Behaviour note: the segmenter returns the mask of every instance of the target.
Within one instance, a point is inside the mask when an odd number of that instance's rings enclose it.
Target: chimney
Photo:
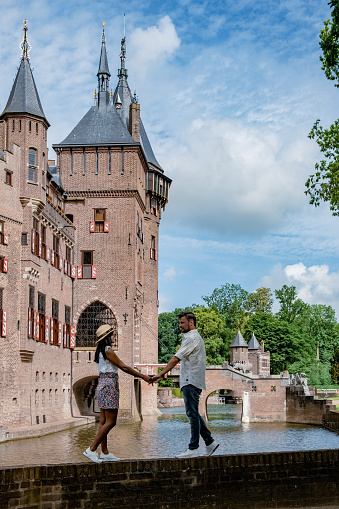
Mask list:
[[[130,106],[129,115],[129,130],[132,137],[136,142],[140,142],[140,104],[133,102],[132,102]]]

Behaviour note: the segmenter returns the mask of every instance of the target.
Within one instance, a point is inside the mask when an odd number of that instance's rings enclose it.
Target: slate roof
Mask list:
[[[42,118],[50,125],[46,119],[35,83],[29,61],[26,59],[22,59],[8,100],[7,104],[1,116],[10,113],[27,113]]]
[[[250,350],[260,350],[260,345],[254,334],[253,334],[248,344],[249,351]]]
[[[113,96],[113,102],[114,106],[117,102],[121,102],[121,107],[117,111],[127,128],[129,128],[129,109],[133,99],[132,94],[127,81],[127,69],[120,69],[118,72],[119,80]],[[140,141],[144,152],[146,156],[147,162],[158,168],[162,171],[162,168],[157,160],[155,156],[142,121],[140,118]]]
[[[127,144],[134,145],[139,145],[133,139],[117,112],[115,107],[110,103],[108,104],[94,105],[85,115],[67,137],[59,144],[53,145],[55,148],[67,146],[89,146],[112,145],[123,145]]]
[[[238,331],[237,335],[233,342],[230,346],[230,348],[235,347],[248,347],[248,346],[242,335],[240,331]]]

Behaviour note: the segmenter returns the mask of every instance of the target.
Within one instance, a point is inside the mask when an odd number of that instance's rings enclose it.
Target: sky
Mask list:
[[[339,218],[332,217],[327,204],[313,208],[304,193],[306,181],[320,157],[316,142],[307,136],[317,118],[327,128],[339,115],[339,90],[325,78],[320,62],[319,33],[331,12],[326,0],[181,0],[112,2],[76,0],[1,0],[0,56],[0,111],[4,109],[20,62],[23,20],[27,17],[31,66],[45,114],[51,126],[48,131],[49,159],[56,158],[51,146],[64,139],[93,104],[101,45],[102,23],[106,21],[105,30],[112,89],[117,85],[116,72],[120,65],[120,42],[124,32],[124,13],[127,47],[126,64],[130,89],[138,95],[143,121],[155,154],[166,175],[173,180],[167,205],[161,219],[159,247],[159,312],[204,303],[203,297],[225,284],[238,284],[250,293],[265,285],[273,291],[285,284],[295,286],[301,299],[310,304],[332,305],[339,319]]]

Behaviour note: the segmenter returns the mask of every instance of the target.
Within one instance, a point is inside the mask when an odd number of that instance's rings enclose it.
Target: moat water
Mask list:
[[[315,426],[281,423],[241,423],[241,405],[208,405],[209,420],[208,425],[214,437],[220,444],[218,455],[302,450],[335,449],[339,447],[339,434]],[[190,431],[189,424],[183,407],[162,409],[162,417],[146,417],[142,422],[131,424],[119,424],[110,433],[108,439],[109,450],[122,459],[172,458],[187,448]],[[97,424],[91,424],[41,437],[7,442],[0,445],[0,466],[41,465],[63,463],[75,463],[89,461],[83,456],[83,452],[89,445],[96,434]],[[201,443],[202,453],[204,448]]]

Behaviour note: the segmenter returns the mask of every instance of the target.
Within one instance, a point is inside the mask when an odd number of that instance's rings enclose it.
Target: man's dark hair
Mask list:
[[[178,317],[179,319],[185,317],[188,321],[193,320],[194,324],[195,327],[196,325],[196,317],[192,311],[187,310],[180,313]]]

